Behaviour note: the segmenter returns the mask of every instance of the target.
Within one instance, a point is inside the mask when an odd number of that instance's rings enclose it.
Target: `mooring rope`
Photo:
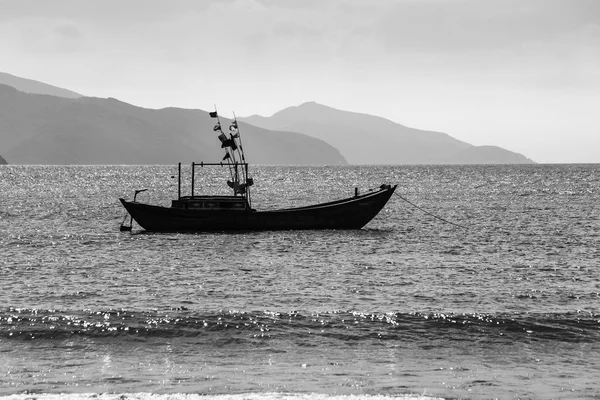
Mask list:
[[[410,201],[399,194],[395,192],[393,193],[403,200],[408,203],[414,207],[431,216],[442,221],[458,227],[463,229],[468,230],[468,228],[464,226],[454,223],[445,219],[435,215],[427,211],[415,204]]]

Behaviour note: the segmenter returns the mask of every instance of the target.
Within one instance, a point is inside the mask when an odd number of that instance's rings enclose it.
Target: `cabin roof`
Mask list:
[[[179,200],[209,201],[230,202],[245,202],[245,198],[241,196],[220,196],[200,195],[200,196],[197,195],[193,196],[182,196]]]

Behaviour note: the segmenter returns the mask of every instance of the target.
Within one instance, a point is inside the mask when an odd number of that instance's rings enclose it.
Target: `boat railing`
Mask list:
[[[245,162],[222,162],[192,162],[191,167],[191,196],[195,196],[195,177],[196,167],[214,166],[227,167],[234,171],[233,176],[234,182],[228,182],[233,190],[233,195],[236,196],[240,195],[248,204],[249,209],[250,207],[249,185],[250,187],[253,183],[253,179],[248,177],[248,168],[249,164]],[[178,165],[178,200],[182,200],[181,189],[181,161]],[[240,175],[238,169],[242,167],[242,171],[244,180],[240,185]]]

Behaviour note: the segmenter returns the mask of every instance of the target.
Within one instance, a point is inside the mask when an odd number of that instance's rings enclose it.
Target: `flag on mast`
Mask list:
[[[212,111],[214,112],[209,112],[210,117],[213,118],[218,118],[218,114],[217,111]]]

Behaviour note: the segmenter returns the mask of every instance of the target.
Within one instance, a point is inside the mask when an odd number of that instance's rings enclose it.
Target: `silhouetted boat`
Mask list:
[[[376,216],[385,205],[397,187],[385,184],[376,189],[360,195],[355,188],[355,196],[340,200],[307,206],[266,211],[257,211],[251,207],[250,188],[254,182],[248,175],[248,163],[246,163],[236,119],[230,124],[228,136],[222,132],[220,120],[216,111],[210,113],[211,117],[219,119],[213,131],[220,131],[219,138],[226,153],[220,163],[192,163],[190,196],[181,196],[181,163],[179,163],[178,184],[178,199],[172,201],[171,207],[143,204],[136,200],[137,194],[146,189],[136,191],[133,202],[119,199],[131,217],[129,226],[121,224],[121,230],[130,231],[133,219],[146,231],[167,232],[217,231],[288,230],[311,229],[360,229]],[[195,166],[228,166],[232,179],[226,183],[233,191],[233,195],[227,196],[194,195]]]

